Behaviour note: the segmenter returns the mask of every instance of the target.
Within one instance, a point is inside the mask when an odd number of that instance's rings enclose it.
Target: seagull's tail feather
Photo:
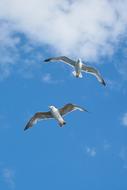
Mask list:
[[[72,73],[75,77],[80,78],[82,78],[82,73],[80,73],[82,72],[78,73],[75,71],[72,72]]]

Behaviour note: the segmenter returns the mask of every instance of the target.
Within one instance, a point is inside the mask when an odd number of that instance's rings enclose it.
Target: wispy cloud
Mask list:
[[[18,37],[14,36],[13,37],[14,30],[13,25],[11,23],[5,22],[0,21],[0,58],[1,56],[0,63],[0,80],[1,80],[8,77],[10,74],[12,67],[15,63],[17,59],[18,54],[17,53],[16,45],[19,43],[20,39]]]
[[[117,81],[109,79],[106,79],[106,84],[107,82],[108,89],[113,90],[120,90],[122,86],[121,83],[120,83]]]
[[[126,75],[127,71],[127,42],[126,42],[127,40],[126,40],[124,40],[124,42],[119,44],[119,47],[117,48],[115,60],[114,66],[115,64],[116,69],[120,75],[121,75],[125,82],[126,82],[127,78],[127,73]],[[127,36],[126,34],[126,39],[127,39]]]
[[[9,168],[4,168],[3,171],[3,176],[4,180],[10,188],[10,189],[14,190],[15,188],[15,174],[13,170]]]
[[[53,81],[50,73],[45,74],[42,78],[42,81],[46,83],[53,83]]]
[[[63,80],[58,80],[54,79],[52,75],[49,73],[47,73],[43,75],[42,78],[42,82],[49,84],[57,84],[63,82]]]
[[[122,126],[123,124],[126,128],[127,126],[127,112],[125,113],[124,113],[121,119]]]
[[[120,154],[119,155],[121,159],[123,162],[123,168],[127,169],[127,146],[123,146],[121,149]]]
[[[95,157],[97,153],[96,150],[96,148],[94,147],[88,147],[88,145],[85,149],[86,154],[91,157]]]
[[[103,145],[104,151],[108,151],[111,147],[111,144],[106,140],[104,140],[104,144]]]
[[[8,122],[7,116],[4,114],[0,114],[0,121],[1,125],[0,126],[0,130],[1,128],[4,129],[2,128],[6,129],[10,128],[10,126]]]
[[[40,60],[42,60],[43,54],[42,52],[36,50],[36,45],[28,40],[27,37],[23,36],[21,33],[17,33],[14,26],[11,22],[3,21],[0,20],[0,58],[1,56],[0,63],[0,81],[9,77],[11,73],[17,73],[21,76],[26,78],[30,78],[33,77],[33,73],[36,72],[34,71],[40,68]]]

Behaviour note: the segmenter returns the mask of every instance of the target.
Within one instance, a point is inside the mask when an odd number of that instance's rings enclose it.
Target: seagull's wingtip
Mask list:
[[[25,126],[24,131],[26,131],[29,127],[27,124],[26,127]]]
[[[90,113],[89,112],[87,109],[83,108],[82,107],[82,111]]]
[[[29,128],[27,128],[25,126],[24,131],[25,131]]]
[[[83,112],[90,112],[84,108],[80,107],[79,106],[79,110]]]
[[[106,85],[105,81],[104,80],[102,83],[105,87]]]
[[[44,62],[48,62],[52,59],[45,59]]]

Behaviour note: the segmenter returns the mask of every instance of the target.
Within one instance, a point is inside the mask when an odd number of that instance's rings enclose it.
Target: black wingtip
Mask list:
[[[66,122],[64,120],[63,125],[66,125]]]
[[[51,60],[49,59],[45,59],[44,62],[49,62]]]
[[[25,126],[24,131],[26,131],[29,127],[27,124],[26,127]]]
[[[75,105],[73,106],[79,107],[82,111],[87,112],[89,113],[90,112],[86,109],[80,106]]]
[[[25,131],[29,128],[27,128],[25,126],[24,131]]]
[[[84,111],[89,113],[89,111],[85,109],[84,110]]]
[[[106,85],[105,81],[104,80],[102,83],[105,87]]]
[[[87,109],[83,108],[82,109],[83,111],[89,113],[90,113]]]

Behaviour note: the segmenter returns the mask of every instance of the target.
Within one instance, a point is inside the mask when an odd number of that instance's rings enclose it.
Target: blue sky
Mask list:
[[[104,0],[100,3],[96,0],[92,0],[88,3],[80,1],[66,1],[62,4],[54,0],[50,2],[31,0],[31,10],[29,7],[29,1],[24,5],[25,1],[17,3],[13,0],[10,6],[10,1],[6,1],[6,7],[3,0],[0,10],[0,54],[1,58],[0,63],[0,85],[1,89],[0,108],[0,148],[1,152],[0,161],[0,189],[5,190],[40,189],[44,189],[48,190],[52,189],[97,190],[127,189],[127,125],[127,78],[126,74],[127,68],[127,45],[126,41],[127,21],[126,12],[127,0],[119,1],[114,6],[114,1],[111,2]],[[24,132],[24,128],[27,122],[34,113],[38,111],[48,111],[48,105],[54,105],[58,108],[69,102],[80,105],[87,109],[89,113],[76,111],[65,117],[67,123],[64,128],[60,128],[55,120],[43,121],[39,122],[31,129]],[[54,55],[65,55],[76,59],[80,57],[91,65],[97,67],[107,83],[106,88],[99,84],[95,77],[87,75],[81,79],[77,79],[72,76],[72,69],[67,65],[60,63],[53,63],[45,64],[42,60]],[[107,7],[108,15],[104,11]],[[80,13],[76,11],[81,9]],[[92,11],[94,6],[95,12]]]

